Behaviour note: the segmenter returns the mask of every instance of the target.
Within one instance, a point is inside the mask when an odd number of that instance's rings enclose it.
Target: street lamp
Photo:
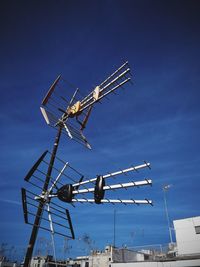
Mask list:
[[[170,224],[169,216],[167,204],[166,193],[168,190],[172,185],[164,185],[162,189],[163,189],[164,196],[164,200],[165,210],[167,220],[169,233],[170,239],[170,243],[173,243],[172,238],[172,236]]]

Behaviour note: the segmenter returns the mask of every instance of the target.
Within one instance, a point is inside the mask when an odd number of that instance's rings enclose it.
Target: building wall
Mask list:
[[[110,258],[111,260],[110,255],[110,253],[102,253],[102,254],[90,256],[89,259],[89,267],[107,267],[109,266]]]
[[[200,259],[196,260],[184,260],[176,261],[158,262],[141,262],[123,263],[113,263],[112,262],[111,267],[189,267],[200,266]]]
[[[113,248],[112,251],[112,262],[120,263],[121,262],[127,262],[140,261],[144,261],[144,255],[143,253],[139,253],[128,249],[121,249]]]
[[[176,237],[177,247],[178,251],[178,255],[196,254],[200,254],[200,216],[196,217],[188,218],[180,220],[176,220],[174,221],[174,225]]]

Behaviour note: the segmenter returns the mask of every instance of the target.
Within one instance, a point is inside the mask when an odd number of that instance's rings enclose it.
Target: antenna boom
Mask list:
[[[150,163],[146,163],[141,165],[140,165],[133,167],[132,167],[122,170],[111,173],[109,173],[105,175],[102,176],[104,179],[112,177],[119,175],[125,174],[132,171],[139,171],[137,170],[142,169],[150,166]],[[97,179],[98,178],[93,178],[85,181],[81,181],[83,182],[73,184],[73,186],[76,186],[86,184],[91,182],[95,182]]]
[[[113,199],[102,199],[101,202],[103,204],[109,203],[112,204],[122,204],[120,203],[127,204],[138,204],[136,205],[143,204],[148,204],[152,205],[153,204],[152,200],[146,200],[148,199],[142,200],[129,200]],[[89,199],[84,198],[80,199],[72,199],[72,202],[89,203],[95,203],[95,200],[93,199]]]

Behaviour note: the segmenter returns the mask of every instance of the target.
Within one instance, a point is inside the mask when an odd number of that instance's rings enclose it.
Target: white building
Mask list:
[[[199,254],[200,256],[200,216],[197,217],[187,218],[186,219],[176,220],[173,222],[176,236],[177,249],[178,251],[177,252],[178,256],[187,255],[192,255]]]
[[[196,217],[192,217],[173,221],[176,238],[176,243],[172,244],[169,244],[169,250],[167,254],[163,255],[165,257],[156,260],[156,259],[151,260],[151,259],[146,260],[142,261],[134,261],[130,263],[129,262],[125,263],[119,263],[113,262],[110,267],[189,267],[200,266],[200,216]]]

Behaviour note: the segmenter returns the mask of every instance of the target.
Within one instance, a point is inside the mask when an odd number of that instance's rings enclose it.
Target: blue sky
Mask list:
[[[154,201],[154,206],[109,206],[81,205],[74,209],[69,206],[77,239],[87,233],[93,241],[94,247],[101,248],[113,242],[113,214],[115,209],[117,214],[116,229],[116,243],[119,247],[124,244],[131,246],[162,243],[167,243],[169,239],[164,208],[162,186],[166,184],[173,184],[167,194],[170,220],[199,215],[200,159],[199,153],[200,119],[199,96],[199,54],[200,36],[199,1],[52,1],[8,1],[0,2],[0,69],[1,77],[0,81],[1,101],[0,109],[1,131],[0,205],[1,209],[0,234],[0,241],[16,246],[20,254],[28,243],[31,228],[24,224],[21,203],[20,189],[24,184],[23,178],[34,162],[44,150],[52,148],[55,132],[45,124],[39,109],[41,101],[53,80],[60,74],[69,81],[79,87],[84,96],[127,59],[132,69],[133,84],[115,95],[110,96],[110,101],[105,100],[103,105],[98,105],[92,114],[85,133],[93,148],[90,152],[63,136],[58,153],[61,158],[69,162],[88,177],[93,177],[98,173],[104,173],[133,165],[141,164],[145,160],[151,162],[153,170],[133,175],[133,179],[144,179],[146,174],[153,179],[153,187],[145,189],[141,188],[118,193],[124,198],[130,194],[134,197],[143,198],[147,197]],[[85,252],[77,241],[71,241],[71,255]],[[49,238],[48,234],[40,230],[39,238]],[[69,87],[66,91],[66,97],[70,97],[74,90]],[[63,241],[58,239],[57,247],[59,251]]]

